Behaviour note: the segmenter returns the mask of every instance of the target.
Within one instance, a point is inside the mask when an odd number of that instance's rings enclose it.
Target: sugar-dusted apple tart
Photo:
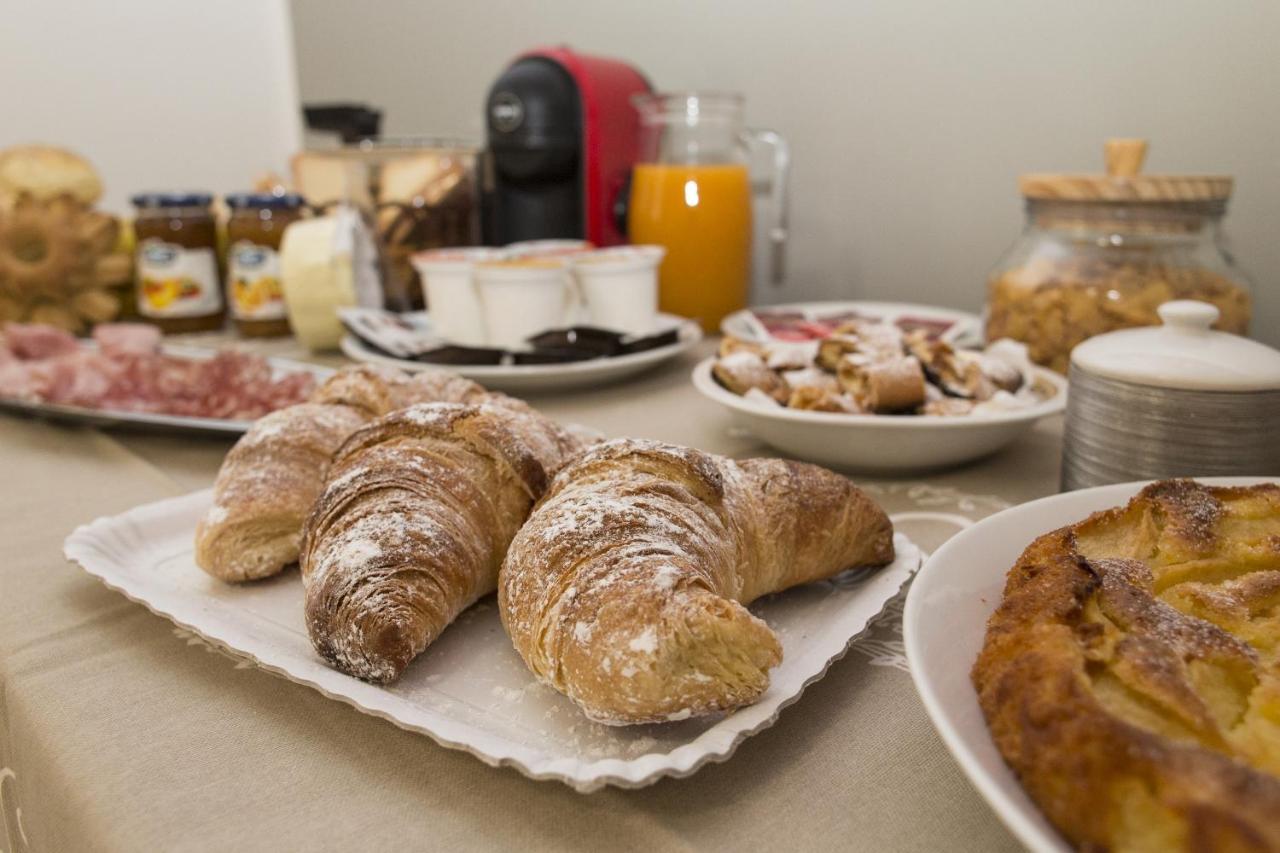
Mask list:
[[[989,621],[985,644],[971,675],[997,747],[1036,803],[1071,842],[1086,850],[1280,850],[1280,486],[1220,488],[1177,479],[1148,486],[1129,503],[1040,537],[1026,549],[1009,574],[1002,602]]]

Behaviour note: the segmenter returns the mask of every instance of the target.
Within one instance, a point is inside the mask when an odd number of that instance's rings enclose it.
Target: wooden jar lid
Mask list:
[[[1147,151],[1147,141],[1143,139],[1108,139],[1105,146],[1106,174],[1071,174],[1033,173],[1020,176],[1019,187],[1022,194],[1029,199],[1115,202],[1205,202],[1226,201],[1232,193],[1233,177],[1223,175],[1169,175],[1139,174]]]

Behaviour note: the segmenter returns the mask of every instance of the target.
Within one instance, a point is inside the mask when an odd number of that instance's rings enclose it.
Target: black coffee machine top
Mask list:
[[[499,77],[489,92],[486,108],[487,137],[495,183],[486,229],[486,242],[496,245],[537,238],[583,238],[582,181],[582,108],[576,84],[564,68],[550,59],[535,56],[518,60]]]
[[[647,81],[635,69],[618,61],[582,55],[563,47],[534,50],[517,58],[492,85],[485,104],[489,166],[484,214],[485,241],[491,245],[538,239],[584,239],[602,247],[626,241],[614,218],[614,204],[626,183],[637,155],[639,118],[631,97],[650,90]]]

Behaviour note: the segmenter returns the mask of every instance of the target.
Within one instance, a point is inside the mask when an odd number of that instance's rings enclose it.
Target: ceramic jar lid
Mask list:
[[[1163,325],[1117,331],[1093,337],[1078,345],[1071,354],[1072,367],[1094,375],[1145,386],[1191,390],[1243,392],[1280,389],[1280,352],[1261,343],[1211,329],[1220,312],[1212,304],[1191,300],[1179,300],[1163,304],[1157,309]]]

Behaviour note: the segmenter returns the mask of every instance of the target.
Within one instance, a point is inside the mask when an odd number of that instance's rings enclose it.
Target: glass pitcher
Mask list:
[[[724,316],[747,306],[752,252],[752,178],[747,164],[753,148],[770,148],[773,153],[773,174],[767,178],[771,279],[781,281],[786,235],[786,187],[788,152],[785,141],[774,132],[744,129],[742,96],[736,94],[687,92],[643,94],[632,99],[640,114],[640,155],[632,174],[628,218],[628,236],[632,243],[661,245],[668,251],[660,269],[659,302],[661,311],[697,319],[708,333],[715,332]]]

